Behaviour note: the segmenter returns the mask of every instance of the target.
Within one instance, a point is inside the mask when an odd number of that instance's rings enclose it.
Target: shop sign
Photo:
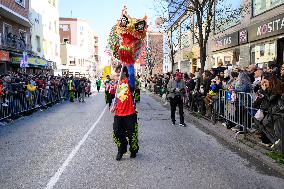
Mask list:
[[[227,35],[214,41],[213,47],[213,51],[215,51],[228,48],[230,47],[237,46],[239,43],[239,37],[238,32],[234,32],[234,33]]]
[[[26,61],[24,62],[27,62],[28,65],[33,66],[37,66],[46,67],[47,65],[47,61],[44,59],[39,58],[35,57],[28,57]],[[19,56],[17,57],[11,57],[11,59],[10,59],[13,64],[20,64],[23,59],[24,58]]]
[[[257,40],[284,33],[284,14],[282,14],[275,17],[259,23],[260,24],[256,24],[250,27],[249,30],[248,36],[249,42]]]
[[[0,51],[0,61],[10,61],[9,52],[1,50]]]

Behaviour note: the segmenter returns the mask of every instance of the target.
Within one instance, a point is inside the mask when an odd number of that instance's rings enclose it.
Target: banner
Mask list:
[[[48,65],[47,61],[44,59],[33,57],[28,57],[26,61],[28,65],[28,67],[31,66],[31,67],[36,66],[43,67],[47,67]],[[22,57],[11,57],[10,60],[12,64],[20,64],[22,59],[24,58]]]

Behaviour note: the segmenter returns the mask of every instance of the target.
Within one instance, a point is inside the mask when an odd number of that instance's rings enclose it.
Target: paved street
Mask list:
[[[38,112],[28,117],[22,118],[7,126],[0,126],[0,189],[29,188],[37,189],[42,188],[72,188],[76,189],[91,188],[216,188],[242,188],[246,189],[253,188],[284,188],[284,179],[278,178],[260,163],[247,160],[242,155],[230,149],[213,137],[203,132],[194,126],[189,124],[186,128],[171,125],[169,119],[170,111],[148,96],[142,94],[142,102],[138,105],[140,130],[139,135],[140,150],[136,159],[130,159],[128,152],[120,162],[115,161],[116,149],[112,140],[112,125],[113,117],[105,107],[103,94],[99,94],[87,99],[87,103],[62,103],[42,112]]]

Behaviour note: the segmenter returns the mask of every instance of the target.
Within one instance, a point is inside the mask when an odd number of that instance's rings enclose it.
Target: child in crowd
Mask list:
[[[6,107],[9,105],[6,103],[5,96],[5,88],[3,84],[3,82],[4,81],[0,80],[0,102],[3,104],[1,105]]]

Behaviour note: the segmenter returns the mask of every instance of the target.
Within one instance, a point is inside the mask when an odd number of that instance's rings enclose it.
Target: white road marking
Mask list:
[[[106,106],[103,111],[100,115],[98,119],[97,120],[88,131],[81,140],[72,151],[69,155],[68,157],[57,171],[51,178],[45,188],[46,189],[53,189],[53,188],[58,181],[60,177],[73,158],[77,153],[81,147],[83,145],[90,134],[94,129],[99,122],[103,116],[105,112],[106,111],[108,106]]]

